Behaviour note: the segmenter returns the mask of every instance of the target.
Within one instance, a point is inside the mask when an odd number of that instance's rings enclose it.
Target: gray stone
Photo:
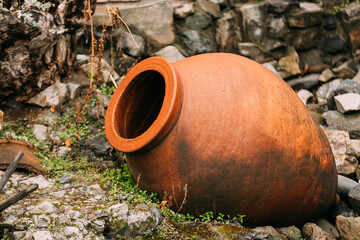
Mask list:
[[[38,175],[38,176],[27,178],[29,179],[23,179],[20,183],[20,184],[24,184],[28,186],[29,186],[36,183],[37,184],[39,185],[39,189],[47,189],[51,187],[52,187],[52,182],[53,182],[50,178],[49,180],[45,179],[45,177],[41,175]]]
[[[104,232],[105,228],[105,221],[103,220],[94,220],[96,221],[92,221],[91,226],[96,232],[96,233],[101,234]]]
[[[330,69],[326,68],[328,69],[323,70],[318,80],[322,82],[327,82],[332,79],[336,77],[335,76],[333,72]]]
[[[334,225],[329,222],[329,221],[324,218],[321,218],[316,221],[316,225],[318,226],[324,231],[329,234],[336,239],[337,239],[341,236],[340,235],[338,231]]]
[[[253,2],[249,3],[246,3],[242,5],[240,9],[242,13],[244,27],[246,35],[245,38],[248,41],[261,41],[264,35],[266,25],[264,24],[266,23],[265,18],[265,14],[267,5],[266,2]]]
[[[49,107],[53,106],[56,107],[64,103],[69,97],[69,92],[67,84],[61,83],[58,82],[53,85],[50,86],[43,91],[38,94],[34,97],[29,100],[28,103],[30,103],[38,105],[42,107]]]
[[[207,53],[216,51],[216,45],[212,36],[208,36],[205,32],[200,32],[193,30],[190,30],[183,32],[183,41],[189,53],[193,55],[194,54]]]
[[[335,54],[340,52],[343,51],[346,46],[346,44],[344,40],[338,35],[335,35],[331,36],[325,36],[323,40],[320,44],[320,50],[326,53]]]
[[[194,3],[190,2],[192,3],[185,3],[174,7],[174,16],[177,18],[184,18],[193,13],[195,13]]]
[[[290,226],[288,227],[282,227],[277,229],[279,233],[286,235],[289,240],[296,240],[300,238],[301,238],[301,230],[294,226]]]
[[[308,68],[307,71],[312,73],[316,72],[317,73],[321,73],[324,67],[330,67],[326,65],[325,65],[323,60],[322,57],[323,53],[320,50],[316,49],[309,49],[311,50],[302,51],[298,53],[299,55],[300,64],[299,64],[302,69]]]
[[[222,13],[218,4],[215,3],[210,1],[197,1],[195,5],[195,12],[204,12],[210,15],[213,19],[217,19],[217,18],[221,17]]]
[[[154,54],[155,56],[159,56],[164,58],[168,60],[170,62],[175,62],[177,61],[185,58],[181,53],[176,47],[171,45],[172,46],[167,46],[163,48],[155,53]]]
[[[111,149],[111,145],[108,142],[105,136],[102,136],[98,135],[100,136],[95,136],[90,138],[89,141],[90,146],[97,157],[98,156],[103,156]]]
[[[238,14],[233,11],[228,11],[224,12],[222,17],[217,20],[216,25],[216,41],[220,49],[220,51],[225,52],[237,53],[237,43],[242,42],[241,30],[240,23],[239,25],[240,18]]]
[[[335,96],[347,93],[355,93],[360,94],[360,85],[354,81],[350,80],[351,79],[347,79],[343,81],[342,82],[336,89],[335,89],[330,93],[328,99],[327,98],[328,104],[328,108],[332,110],[335,109],[336,109],[336,104],[334,98]]]
[[[332,149],[333,154],[336,155],[350,154],[351,153],[349,133],[345,131],[329,129],[323,129],[324,133],[325,133],[328,140]]]
[[[295,9],[286,14],[287,16],[288,23],[290,27],[295,27],[304,28],[313,26],[319,24],[322,20],[323,14],[323,10],[321,7],[314,3],[306,2],[301,2],[300,4],[300,8]]]
[[[59,178],[59,183],[62,184],[68,183],[73,179],[73,175],[69,173],[64,173],[60,179]]]
[[[39,228],[47,228],[50,224],[51,223],[51,219],[49,217],[44,214],[38,216],[36,215],[33,216],[33,217],[35,221],[36,227]]]
[[[350,141],[351,155],[356,156],[354,157],[360,158],[360,139],[351,139]]]
[[[328,99],[332,91],[336,89],[340,86],[341,82],[339,79],[337,79],[329,82],[320,86],[316,92],[316,97],[318,102],[321,104],[327,103],[327,99]]]
[[[285,78],[298,75],[301,73],[299,65],[299,57],[296,51],[292,48],[291,48],[288,53],[287,56],[282,57],[278,62],[277,68],[276,68],[279,73],[282,77],[283,78]]]
[[[63,156],[67,155],[70,151],[71,153],[72,148],[63,146],[61,146],[56,153],[57,156]]]
[[[128,220],[128,228],[129,236],[133,237],[144,233],[145,232],[151,232],[153,228],[157,227],[156,226],[155,223],[155,219],[153,215],[150,212],[146,211],[140,211],[129,215]]]
[[[123,203],[119,204],[113,205],[107,209],[108,212],[111,217],[119,219],[127,219],[127,218],[129,211],[128,205],[126,203]]]
[[[40,141],[44,141],[48,138],[46,136],[47,128],[46,126],[37,124],[34,124],[33,129],[33,133],[35,138]]]
[[[278,72],[274,66],[275,65],[271,64],[271,62],[269,62],[261,64],[266,67],[268,69],[277,75],[281,78],[280,74]],[[275,62],[276,64],[276,61]]]
[[[356,74],[356,68],[353,59],[349,59],[349,60],[345,62],[338,67],[333,69],[333,71],[337,77],[342,78],[353,78]]]
[[[344,130],[348,132],[351,138],[356,138],[360,137],[360,113],[347,114],[345,115],[337,111],[328,111],[321,115],[325,118],[328,126],[335,127],[340,130]]]
[[[289,30],[287,26],[285,16],[280,16],[282,17],[275,18],[275,17],[270,19],[268,24],[267,27],[268,32],[269,36],[275,38],[279,38],[279,36],[283,36],[288,33]]]
[[[145,1],[141,2],[132,8],[122,9],[121,11],[123,18],[128,25],[130,29],[134,30],[135,33],[137,33],[145,38],[149,38],[152,44],[159,47],[168,45],[173,43],[175,36],[173,26],[173,9],[171,1],[165,0],[159,0],[157,1]]]
[[[317,86],[319,82],[318,83],[318,78],[320,74],[314,73],[313,74],[309,74],[304,76],[305,77],[294,79],[286,82],[295,90],[304,89],[306,89],[311,90]]]
[[[328,240],[336,240],[336,238],[323,230],[320,227],[313,223],[307,223],[303,226],[302,231],[302,235],[307,239]]]
[[[76,227],[70,226],[66,226],[63,231],[64,232],[62,232],[64,236],[68,238],[73,237],[77,237],[81,234],[79,229]]]
[[[211,17],[207,14],[203,12],[195,12],[197,13],[188,16],[185,20],[185,26],[189,28],[189,29],[193,29],[197,30],[201,29],[205,29],[210,26],[211,22]]]
[[[269,61],[273,59],[271,56],[265,53],[253,43],[249,42],[240,42],[242,43],[238,43],[238,50],[240,55],[247,57],[251,59],[260,63],[268,62]]]
[[[300,89],[297,93],[298,96],[304,104],[305,105],[306,105],[312,102],[314,97],[312,93],[309,91],[305,89]]]
[[[37,231],[32,234],[32,236],[33,240],[53,240],[54,238],[52,236],[50,231]]]
[[[121,49],[127,54],[133,57],[138,57],[142,55],[144,53],[145,49],[145,43],[144,39],[140,36],[135,34],[131,34],[125,31],[123,31],[121,40],[119,42],[117,45],[119,48],[121,44]]]
[[[350,190],[357,186],[358,184],[358,183],[350,178],[340,175],[338,175],[338,186],[337,193],[347,196],[349,194]]]
[[[360,230],[359,232],[360,226],[360,217],[344,217],[340,215],[336,217],[336,226],[340,233],[340,235],[342,239],[351,240],[356,240],[360,239]]]
[[[60,190],[62,191],[53,192],[49,193],[50,195],[55,197],[56,198],[63,198],[66,194],[66,190]]]
[[[56,207],[51,202],[45,201],[36,205],[32,205],[26,208],[27,211],[31,214],[50,214],[55,212],[56,211]]]
[[[339,112],[344,113],[352,111],[356,111],[360,110],[360,95],[355,93],[345,93],[347,94],[338,95],[334,97],[335,103],[336,103],[336,107]]]
[[[67,83],[67,85],[69,92],[69,96],[70,100],[74,100],[75,98],[79,96],[81,88],[81,85],[80,84],[72,83]]]
[[[269,4],[269,11],[272,12],[276,13],[281,14],[285,13],[292,9],[300,7],[299,6],[299,2],[291,0],[267,0],[267,1]]]
[[[360,184],[357,184],[357,186],[351,189],[349,192],[348,196],[350,203],[355,211],[359,214],[360,214]]]
[[[351,177],[351,176],[355,176],[356,170],[358,166],[358,162],[356,158],[352,156],[346,155],[335,155],[334,157],[338,174]]]
[[[292,46],[297,50],[305,50],[310,49],[317,46],[318,42],[319,44],[320,36],[319,38],[320,31],[318,27],[310,27],[302,29],[298,28],[294,28],[289,31],[284,37],[285,42],[291,46]]]
[[[260,226],[262,227],[258,227],[251,229],[254,231],[258,233],[260,233],[269,234],[271,237],[276,238],[283,239],[285,240],[286,238],[277,231],[274,227],[270,226]]]
[[[359,70],[352,80],[358,83],[359,85],[360,83],[360,70]]]

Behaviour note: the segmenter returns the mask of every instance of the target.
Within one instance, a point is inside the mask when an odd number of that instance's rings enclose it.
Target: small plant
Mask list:
[[[344,0],[340,5],[336,5],[332,8],[334,9],[333,14],[336,14],[344,8],[348,6],[350,4],[350,0]],[[360,3],[360,0],[356,0],[357,3]]]

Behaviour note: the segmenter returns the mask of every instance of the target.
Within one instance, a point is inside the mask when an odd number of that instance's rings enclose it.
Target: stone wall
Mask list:
[[[121,34],[120,29],[115,29],[112,33],[114,49],[122,47],[122,57],[115,57],[110,61],[110,48],[106,49],[104,55],[109,61],[114,63],[114,67],[120,75],[124,75],[137,58],[142,59],[156,55],[162,55],[173,61],[196,54],[211,52],[229,52],[245,56],[261,63],[269,62],[285,80],[291,80],[307,73],[316,72],[320,73],[325,69],[331,69],[334,77],[351,78],[356,74],[360,52],[360,3],[353,2],[334,15],[334,6],[327,1],[314,1],[310,2],[285,0],[251,1],[247,3],[239,3],[223,0],[199,1],[178,1],[158,0],[146,1],[142,0],[136,3],[122,4],[111,3],[113,7],[119,6],[124,19],[131,29],[140,48],[136,47],[129,34]],[[103,17],[103,10],[108,3],[97,4],[97,10],[94,17],[100,35],[102,29]],[[81,43],[85,42],[83,34],[79,39]],[[87,46],[81,52],[88,54]],[[330,1],[337,5],[342,1]],[[347,65],[338,69],[343,63]]]

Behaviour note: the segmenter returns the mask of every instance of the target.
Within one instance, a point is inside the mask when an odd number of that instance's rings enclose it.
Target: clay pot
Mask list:
[[[231,215],[245,214],[245,225],[279,225],[286,226],[305,222],[324,213],[334,201],[337,187],[337,175],[331,148],[323,131],[313,120],[305,107],[291,88],[279,77],[258,63],[236,55],[221,53],[213,53],[195,56],[172,63],[160,57],[150,58],[137,64],[126,76],[116,90],[108,107],[105,126],[108,139],[111,145],[125,153],[129,168],[135,179],[139,179],[139,186],[144,189],[172,198],[173,207],[176,211],[184,201],[181,211],[197,215],[210,211]]]

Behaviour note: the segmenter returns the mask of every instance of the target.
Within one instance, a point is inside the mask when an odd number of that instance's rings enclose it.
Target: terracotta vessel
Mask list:
[[[139,187],[172,198],[175,211],[181,206],[185,195],[184,186],[187,187],[186,200],[180,211],[198,215],[210,211],[231,215],[245,214],[244,223],[249,226],[270,224],[285,226],[302,223],[322,214],[330,207],[335,198],[337,183],[337,174],[331,148],[323,131],[313,120],[296,94],[282,79],[258,63],[236,55],[223,53],[199,55],[171,63],[162,58],[156,57],[148,59],[136,65],[126,76],[116,90],[111,100],[107,111],[105,127],[108,140],[117,149],[126,153],[126,158],[134,179],[140,179]]]

